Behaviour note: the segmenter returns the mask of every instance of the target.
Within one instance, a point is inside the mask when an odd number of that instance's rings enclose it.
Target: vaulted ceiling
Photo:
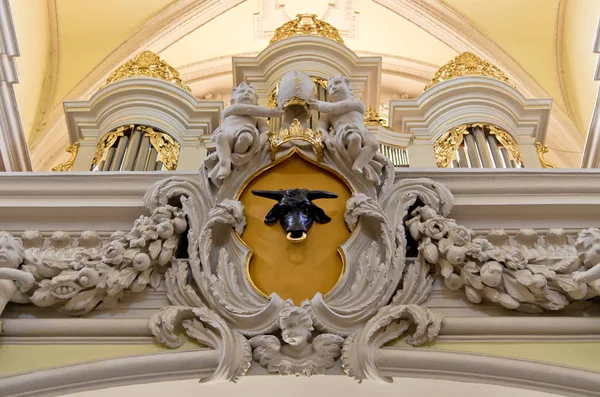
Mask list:
[[[518,76],[527,88],[526,96],[549,97],[554,100],[553,114],[562,127],[560,131],[550,131],[547,143],[551,150],[548,158],[563,167],[578,166],[598,87],[592,78],[597,59],[591,50],[600,11],[600,0],[350,0],[302,0],[205,0],[10,0],[22,56],[17,60],[22,80],[17,89],[17,98],[36,170],[48,170],[63,159],[58,153],[68,144],[66,128],[60,124],[63,100],[86,99],[111,70],[143,49],[151,49],[179,71],[198,98],[227,98],[232,83],[231,56],[257,54],[267,46],[273,29],[298,13],[315,13],[341,30],[347,46],[360,55],[375,55],[383,57],[382,103],[398,95],[418,96],[437,69],[462,51],[473,48],[503,69]]]

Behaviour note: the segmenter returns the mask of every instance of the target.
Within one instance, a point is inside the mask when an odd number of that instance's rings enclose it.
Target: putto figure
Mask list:
[[[221,181],[232,173],[232,165],[244,164],[255,153],[252,148],[259,144],[258,139],[261,134],[268,132],[268,122],[263,118],[281,116],[283,111],[276,108],[272,109],[258,106],[258,99],[254,87],[243,82],[239,86],[232,89],[231,106],[224,108],[222,125],[213,133],[216,144],[216,151],[219,163],[215,170],[211,174],[211,180]]]
[[[331,126],[336,142],[340,141],[347,151],[352,162],[352,170],[356,173],[361,173],[378,152],[379,146],[377,139],[368,131],[364,124],[365,105],[360,101],[353,99],[353,95],[348,78],[340,75],[336,75],[328,80],[327,90],[332,102],[327,102],[316,100],[307,101],[310,107],[322,113],[317,127],[326,137]],[[376,175],[366,175],[372,181]]]
[[[24,249],[21,241],[17,239],[5,232],[0,232],[0,314],[2,313],[7,303],[18,294],[17,288],[22,292],[26,292],[32,287],[35,282],[34,276],[30,273],[19,269],[18,268],[24,257]]]
[[[284,343],[283,347],[278,337],[271,335],[257,336],[249,340],[253,350],[253,358],[263,366],[267,368],[269,372],[277,372],[282,375],[298,375],[309,376],[325,373],[326,369],[332,367],[339,356],[344,338],[334,334],[320,334],[311,341],[313,327],[313,323],[309,313],[305,309],[294,306],[293,302],[288,300],[279,314],[277,324],[281,331],[281,337]]]

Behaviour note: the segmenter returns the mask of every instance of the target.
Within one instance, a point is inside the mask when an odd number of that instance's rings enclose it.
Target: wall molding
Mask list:
[[[511,316],[489,317],[446,317],[438,340],[448,342],[558,342],[562,343],[577,342],[600,342],[600,318],[594,317],[527,317]],[[149,319],[141,318],[108,319],[100,318],[82,319],[84,318],[12,319],[1,319],[0,344],[49,345],[80,344],[84,345],[107,344],[154,344],[155,340],[149,329]],[[444,312],[437,307],[437,311]]]
[[[18,72],[15,58],[20,55],[14,26],[8,0],[0,0],[0,171],[31,171],[32,167],[28,149],[15,95],[13,85],[19,82]]]
[[[386,347],[378,350],[376,363],[379,371],[385,376],[397,378],[427,378],[488,384],[541,391],[569,396],[600,396],[600,377],[597,372],[545,363],[483,355],[415,348]],[[0,395],[4,397],[49,397],[89,390],[94,390],[128,385],[206,377],[213,373],[218,364],[218,351],[203,349],[199,350],[141,355],[96,361],[71,365],[0,378]],[[254,364],[250,371],[250,376],[264,376],[264,369]],[[340,370],[333,367],[326,375],[338,375]]]

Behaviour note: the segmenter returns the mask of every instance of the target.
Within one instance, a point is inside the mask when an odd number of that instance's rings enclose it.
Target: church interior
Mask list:
[[[600,11],[598,0],[0,0],[0,397],[192,396],[200,393],[267,396],[401,394],[468,396],[600,396]]]

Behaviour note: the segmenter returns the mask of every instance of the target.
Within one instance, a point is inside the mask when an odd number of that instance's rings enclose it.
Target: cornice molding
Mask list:
[[[600,170],[594,169],[577,170],[559,169],[498,169],[494,170],[478,169],[400,168],[396,170],[397,178],[429,178],[447,186],[455,197],[455,205],[452,214],[467,226],[479,230],[486,230],[492,227],[515,228],[551,228],[556,227],[580,229],[597,226],[600,222],[600,215],[597,210],[600,200],[600,185],[596,182],[600,177]],[[198,173],[174,171],[170,172],[102,172],[38,173],[0,173],[0,216],[4,230],[18,232],[29,228],[43,230],[73,230],[82,231],[89,227],[100,231],[128,229],[132,221],[148,211],[143,204],[142,199],[148,188],[158,181],[173,176],[196,177]],[[548,219],[547,213],[553,213],[553,219]],[[79,219],[76,224],[68,219]]]
[[[513,134],[519,143],[536,140],[544,142],[552,103],[551,99],[527,99],[512,87],[491,77],[481,76],[464,76],[437,83],[417,98],[410,100],[390,100],[390,125],[396,130],[414,134],[418,137],[432,143],[444,133],[452,128],[465,123],[484,123],[495,124]]]
[[[445,317],[438,341],[465,342],[541,342],[558,341],[565,342],[600,341],[600,318],[590,317],[519,317],[510,316],[489,317]],[[4,344],[46,345],[51,344],[132,344],[155,343],[149,328],[149,318],[121,318],[117,319],[87,318],[17,319],[1,319],[2,332],[0,342]]]

